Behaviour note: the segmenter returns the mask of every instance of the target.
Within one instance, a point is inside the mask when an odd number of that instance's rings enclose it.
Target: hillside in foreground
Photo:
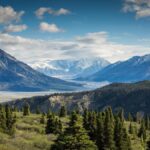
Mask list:
[[[67,142],[71,142],[71,147],[74,143],[76,147],[77,146],[81,146],[87,145],[92,147],[86,150],[98,150],[97,147],[99,147],[100,142],[102,142],[100,137],[103,133],[104,138],[106,135],[106,141],[109,140],[114,144],[111,146],[119,147],[118,142],[119,140],[122,147],[123,146],[120,150],[144,150],[147,146],[147,142],[150,137],[150,131],[143,130],[142,124],[143,126],[142,120],[138,120],[134,121],[131,115],[125,122],[123,115],[121,110],[116,117],[114,115],[114,132],[110,127],[112,123],[109,117],[111,114],[107,108],[105,112],[97,114],[96,112],[89,112],[85,111],[82,117],[80,114],[74,112],[67,116],[65,111],[60,110],[59,114],[52,114],[49,112],[45,114],[43,120],[43,114],[38,111],[36,113],[38,114],[32,114],[24,109],[26,108],[24,105],[23,112],[19,112],[13,111],[13,114],[15,114],[15,122],[13,126],[10,125],[6,132],[13,130],[13,134],[10,135],[10,132],[6,133],[2,132],[2,126],[0,126],[0,149],[3,150],[51,150],[56,146],[57,148],[53,150],[60,150],[59,145],[64,146],[70,144]],[[81,145],[72,138],[76,138],[77,135],[77,139],[81,136]],[[100,146],[104,146],[110,147],[109,143],[105,142]],[[57,126],[57,121],[61,122],[61,126]],[[102,123],[107,124],[105,129]],[[92,126],[95,128],[96,132],[91,128]],[[62,133],[64,139],[60,138]],[[144,132],[146,135],[146,139],[143,135]],[[113,141],[113,135],[116,138]],[[63,150],[69,150],[64,147]],[[112,135],[107,137],[107,134]],[[113,132],[114,135],[109,133]],[[120,128],[117,127],[119,124]],[[8,127],[6,123],[6,128]],[[93,143],[97,143],[96,145]],[[126,149],[122,149],[123,147]]]

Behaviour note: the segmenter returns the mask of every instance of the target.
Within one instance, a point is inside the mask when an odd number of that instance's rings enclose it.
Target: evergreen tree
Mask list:
[[[129,128],[129,132],[130,134],[134,134],[135,132],[134,133],[134,128],[132,123],[130,123]]]
[[[112,113],[111,108],[108,108],[105,113],[106,113],[106,115],[104,123],[104,137],[105,135],[104,140],[104,150],[110,150],[108,149],[112,150],[115,150],[114,135],[114,118]]]
[[[118,118],[119,117],[121,122],[123,123],[124,121],[124,110],[122,109],[121,108],[118,114]]]
[[[55,124],[55,133],[57,134],[61,134],[62,132],[62,127],[63,129],[62,124],[61,120],[60,120],[57,118],[56,117]]]
[[[96,145],[97,145],[99,150],[104,150],[104,121],[102,115],[103,114],[99,114],[97,119],[97,123],[96,138]]]
[[[30,105],[27,103],[26,102],[23,108],[23,115],[26,116],[30,115]]]
[[[45,114],[43,112],[40,119],[40,123],[42,124],[45,124],[46,120],[45,118]]]
[[[52,147],[51,149],[54,150],[97,150],[97,148],[95,144],[90,140],[88,135],[84,128],[83,128],[78,116],[74,111],[71,115],[70,120],[69,126],[62,135],[61,133],[60,135],[56,141],[56,142]]]
[[[115,125],[115,129],[114,136],[116,147],[117,150],[131,150],[131,143],[125,127],[124,128],[124,124],[122,124],[122,121],[119,116],[117,119],[116,117]]]
[[[65,117],[67,115],[67,111],[65,106],[61,106],[59,116],[61,117]]]
[[[130,112],[128,115],[128,121],[131,122],[133,121],[133,118]]]
[[[146,129],[144,119],[141,124],[141,126],[139,130],[138,136],[142,138],[143,140],[144,141],[145,141],[147,137],[146,134]]]
[[[87,109],[85,109],[83,115],[83,126],[87,131],[89,128],[89,124],[88,120],[89,116],[89,113]]]
[[[1,105],[0,106],[0,131],[3,132],[6,130],[6,115],[4,107]]]
[[[53,115],[52,114],[48,116],[48,118],[46,128],[45,130],[46,134],[54,133],[56,128],[55,127],[55,119]]]
[[[40,114],[41,112],[40,113],[40,109],[37,105],[36,112],[36,114]]]
[[[145,126],[147,130],[150,130],[150,119],[148,115],[146,115],[145,122]]]
[[[9,106],[7,105],[5,106],[6,120],[6,129],[7,127],[6,131],[8,134],[13,135],[15,131],[15,126],[14,125],[16,121],[16,120],[15,116],[14,118],[12,112]]]

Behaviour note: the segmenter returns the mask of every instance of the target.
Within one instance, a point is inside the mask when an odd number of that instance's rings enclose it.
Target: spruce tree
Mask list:
[[[45,130],[46,134],[54,133],[56,128],[55,125],[55,119],[53,115],[51,113],[48,117],[48,118]]]
[[[106,111],[106,115],[104,123],[104,137],[105,135],[104,140],[104,150],[109,150],[107,149],[114,150],[115,150],[114,135],[114,118],[112,113],[111,108],[108,108]]]
[[[26,102],[23,108],[23,115],[26,116],[30,115],[30,105],[27,103]]]
[[[61,117],[65,117],[67,115],[67,111],[65,106],[61,106],[59,116]]]
[[[83,127],[78,116],[74,111],[71,115],[70,120],[69,127],[67,128],[66,129],[64,133],[60,135],[56,141],[56,142],[52,147],[51,149],[54,150],[97,150],[97,146],[90,140],[88,135],[84,128]]]
[[[145,122],[145,126],[147,130],[150,130],[150,119],[148,115],[146,115]]]
[[[147,137],[146,132],[145,121],[143,120],[141,124],[141,126],[139,130],[138,136],[142,138],[143,141],[145,141]]]
[[[1,105],[0,106],[0,131],[3,132],[6,130],[6,115],[4,107]]]
[[[129,132],[130,134],[134,134],[135,132],[134,133],[134,128],[132,123],[130,123],[129,128]]]
[[[99,114],[97,119],[97,123],[96,136],[96,144],[99,150],[104,150],[104,121],[102,115],[103,114]]]
[[[45,114],[43,112],[40,119],[40,123],[42,124],[45,124],[46,120],[45,118]]]
[[[36,114],[40,114],[41,112],[40,113],[40,109],[37,105],[36,110]]]
[[[15,131],[15,125],[16,119],[17,118],[13,117],[13,114],[10,107],[7,105],[5,106],[6,120],[6,129],[7,127],[6,131],[8,134],[13,135]]]

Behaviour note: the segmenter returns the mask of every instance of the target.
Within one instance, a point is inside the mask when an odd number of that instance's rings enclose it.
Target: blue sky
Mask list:
[[[150,0],[38,0],[34,1],[28,0],[0,0],[0,29],[1,33],[0,38],[0,43],[3,49],[14,55],[18,58],[29,63],[40,60],[41,61],[49,59],[60,59],[84,55],[88,57],[91,56],[98,56],[103,57],[113,62],[120,60],[127,59],[135,55],[142,55],[150,53],[149,47],[150,45]],[[37,46],[36,41],[39,45],[39,41],[41,41],[41,45]],[[40,53],[40,55],[33,55],[36,53]],[[26,46],[28,42],[30,42],[28,47]],[[46,46],[42,46],[43,42]],[[66,51],[63,47],[67,47]],[[24,57],[20,54],[24,53]],[[30,58],[28,61],[25,59]]]

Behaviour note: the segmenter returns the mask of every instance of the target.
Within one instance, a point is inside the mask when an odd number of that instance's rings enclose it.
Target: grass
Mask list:
[[[40,121],[41,115],[32,114],[29,116],[24,117],[22,114],[23,113],[17,113],[16,132],[14,136],[10,136],[6,134],[0,132],[0,150],[50,150],[51,145],[52,145],[57,137],[58,136],[53,134],[47,135],[45,135],[45,125],[41,124],[40,125]],[[144,145],[141,140],[141,139],[136,136],[130,135],[133,150],[144,150]],[[65,129],[69,120],[68,116],[64,118],[61,119],[61,120]],[[127,129],[129,126],[129,122],[128,122],[125,123]],[[139,125],[135,123],[134,125],[138,128],[140,127]],[[150,133],[147,134],[150,135]]]

